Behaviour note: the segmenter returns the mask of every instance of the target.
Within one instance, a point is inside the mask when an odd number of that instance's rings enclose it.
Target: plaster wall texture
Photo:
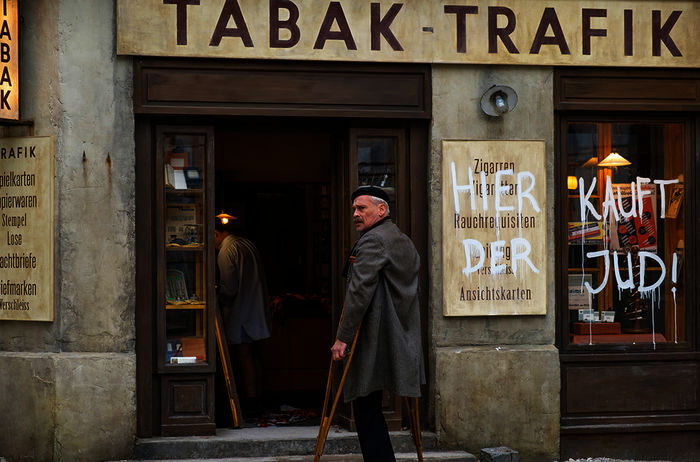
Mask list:
[[[133,448],[135,431],[135,388],[131,382],[136,368],[134,355],[118,353],[64,353],[0,352],[0,370],[7,373],[0,374],[0,389],[4,390],[0,403],[0,413],[6,423],[6,431],[0,432],[0,453],[10,462],[115,460],[129,456]]]
[[[490,347],[482,346],[463,348],[442,348],[436,354],[437,375],[435,383],[438,406],[436,410],[440,423],[438,434],[441,445],[459,447],[478,454],[481,448],[507,446],[519,452],[522,461],[558,460],[559,451],[559,399],[560,379],[550,371],[558,371],[559,359],[557,350],[551,346],[521,346]]]
[[[51,354],[0,352],[0,368],[3,372],[0,376],[0,413],[3,417],[5,431],[0,432],[0,455],[9,461],[16,462],[50,461],[53,454],[53,445],[55,402],[55,371]]]
[[[431,317],[433,341],[437,347],[450,346],[504,344],[553,344],[555,332],[554,291],[550,290],[547,296],[547,315],[540,316],[444,317],[442,309],[442,275],[441,264],[442,202],[441,143],[443,139],[504,140],[544,140],[546,144],[546,192],[548,200],[546,241],[549,256],[547,286],[554,288],[554,226],[553,144],[554,132],[553,105],[553,72],[551,68],[482,66],[447,66],[433,65],[433,123],[431,133],[431,142],[429,184],[429,203],[431,247],[430,268],[433,275],[431,286]],[[501,117],[489,117],[480,110],[480,100],[483,93],[494,84],[511,86],[518,93],[518,103],[515,109]]]
[[[429,168],[430,255],[429,260],[431,278],[430,303],[431,382],[433,386],[433,410],[439,439],[446,444],[461,446],[477,452],[481,447],[507,445],[520,452],[524,460],[536,460],[544,453],[557,458],[559,442],[559,362],[555,342],[555,293],[551,289],[547,295],[546,316],[443,317],[442,274],[442,198],[443,194],[441,145],[442,139],[507,140],[544,140],[546,144],[546,172],[533,172],[546,177],[546,192],[548,200],[546,238],[548,258],[547,287],[554,288],[554,199],[553,168],[554,160],[553,69],[541,67],[433,65],[433,119]],[[511,86],[518,94],[517,108],[501,117],[489,117],[481,111],[480,102],[482,94],[494,84]]]
[[[9,461],[22,460],[84,461],[125,458],[132,452],[136,418],[135,402],[134,257],[135,216],[134,125],[132,106],[132,59],[115,56],[116,24],[115,3],[111,0],[36,0],[21,3],[20,20],[21,118],[34,121],[34,136],[54,136],[55,166],[54,264],[55,268],[54,322],[0,322],[0,365],[4,382],[0,389],[12,391],[0,394],[0,409],[22,432],[0,434],[0,454]]]

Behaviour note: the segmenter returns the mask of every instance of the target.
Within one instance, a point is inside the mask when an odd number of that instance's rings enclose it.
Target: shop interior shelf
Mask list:
[[[165,248],[168,251],[175,251],[179,252],[184,251],[201,251],[205,249],[205,244],[188,244],[184,245],[176,244],[166,244]]]
[[[206,309],[206,303],[203,303],[198,303],[166,303],[166,310],[202,310]]]

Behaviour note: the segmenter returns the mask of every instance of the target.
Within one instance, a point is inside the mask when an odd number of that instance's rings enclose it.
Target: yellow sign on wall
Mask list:
[[[19,120],[19,57],[18,34],[18,15],[17,0],[3,0],[0,4],[0,85],[0,119]]]
[[[442,240],[443,262],[443,303],[445,316],[510,315],[546,314],[547,297],[546,210],[545,141],[446,141],[442,143],[443,225]]]
[[[117,0],[118,37],[117,50],[119,54],[161,56],[442,63],[670,67],[700,67],[700,2],[667,0],[578,1],[574,0],[467,0],[206,0]]]
[[[53,245],[54,240],[53,223],[54,174],[53,169],[54,162],[53,142],[51,137],[23,137],[19,138],[0,138],[0,320],[53,321],[54,277]]]

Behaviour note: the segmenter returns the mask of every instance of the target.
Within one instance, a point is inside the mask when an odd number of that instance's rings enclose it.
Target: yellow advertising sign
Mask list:
[[[671,67],[700,67],[699,27],[700,19],[700,1],[648,0],[592,1],[558,0],[387,0],[117,0],[118,34],[117,53],[122,54],[160,56],[441,63]]]
[[[17,0],[3,0],[0,4],[0,66],[2,70],[0,76],[0,119],[19,120],[19,57],[18,34],[18,13]]]
[[[53,315],[54,276],[53,252],[54,235],[53,230],[54,164],[53,141],[51,137],[24,137],[20,138],[0,138],[0,320],[53,321]]]
[[[546,314],[547,299],[546,210],[545,141],[446,141],[442,142],[443,226],[442,236],[443,268],[443,296],[444,316],[531,315]]]

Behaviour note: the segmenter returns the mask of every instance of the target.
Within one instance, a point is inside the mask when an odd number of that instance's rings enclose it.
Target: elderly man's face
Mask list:
[[[353,220],[357,231],[361,232],[367,230],[384,217],[386,213],[386,206],[382,203],[375,205],[371,200],[370,196],[367,195],[363,195],[356,198],[353,203]]]

